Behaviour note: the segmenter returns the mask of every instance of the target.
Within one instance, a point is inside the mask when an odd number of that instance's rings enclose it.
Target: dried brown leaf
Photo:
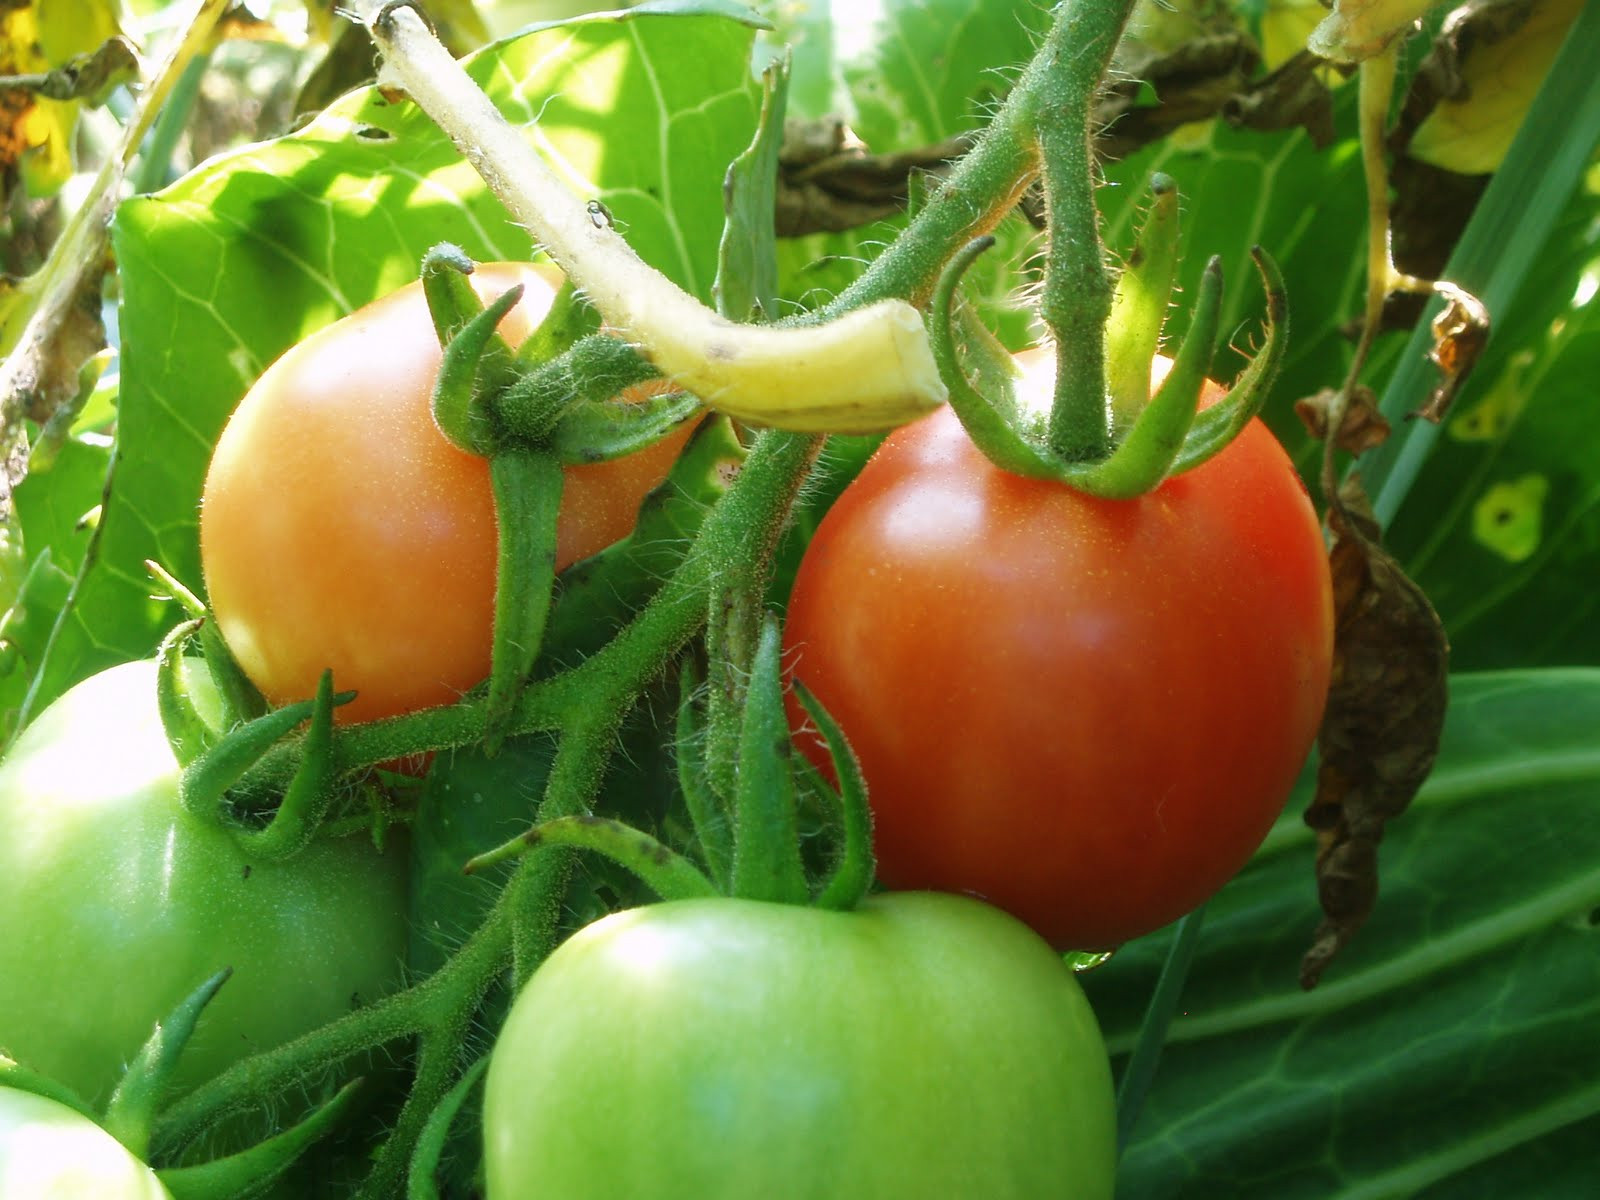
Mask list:
[[[1371,389],[1363,385],[1357,385],[1342,414],[1334,445],[1340,450],[1356,455],[1383,443],[1390,436],[1391,426],[1379,410],[1376,396]],[[1336,389],[1325,388],[1313,396],[1296,401],[1295,411],[1310,434],[1319,441],[1328,438],[1330,413],[1338,396]]]
[[[1490,318],[1487,309],[1476,296],[1442,280],[1435,288],[1446,300],[1446,306],[1430,324],[1435,343],[1428,357],[1443,372],[1443,379],[1432,391],[1422,407],[1413,414],[1438,424],[1444,418],[1461,386],[1470,374],[1482,353],[1490,334]]]
[[[1336,136],[1332,97],[1324,77],[1329,68],[1328,64],[1308,52],[1301,52],[1288,60],[1249,88],[1230,98],[1223,108],[1222,115],[1231,125],[1252,130],[1273,131],[1298,127],[1305,129],[1314,146],[1320,149],[1331,145]]]
[[[1377,525],[1358,479],[1353,475],[1336,496],[1328,497],[1336,629],[1332,681],[1327,710],[1319,736],[1320,765],[1315,796],[1304,817],[1318,835],[1317,881],[1324,916],[1301,963],[1301,987],[1314,987],[1331,960],[1347,944],[1372,912],[1378,892],[1378,849],[1387,823],[1404,812],[1429,774],[1436,757],[1447,704],[1448,643],[1442,625],[1427,598],[1380,546]]]

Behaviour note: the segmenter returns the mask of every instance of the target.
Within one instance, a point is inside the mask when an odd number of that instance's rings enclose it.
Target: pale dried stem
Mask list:
[[[573,195],[408,6],[370,7],[363,17],[385,60],[380,83],[401,90],[433,118],[512,214],[586,295],[616,335],[634,344],[659,370],[716,409],[757,424],[815,432],[861,432],[898,425],[939,405],[946,399],[919,312],[901,300],[878,302],[821,325],[741,326],[719,316],[641,260],[611,226],[602,209]]]

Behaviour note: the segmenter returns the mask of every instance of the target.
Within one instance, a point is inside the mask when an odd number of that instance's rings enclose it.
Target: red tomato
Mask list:
[[[245,672],[274,705],[308,698],[323,670],[332,667],[336,686],[360,693],[337,714],[342,722],[366,721],[451,702],[489,674],[497,532],[487,460],[459,450],[445,439],[432,420],[429,397],[442,358],[420,284],[412,284],[315,333],[278,359],[249,391],[221,435],[204,485],[200,526],[203,573],[219,628]],[[628,457],[568,470],[557,536],[557,570],[629,534],[644,495],[663,479],[687,431]],[[560,279],[554,271],[531,264],[481,264],[471,278],[480,296],[489,301],[520,281],[527,291],[499,328],[516,345],[547,313]]]
[[[1318,729],[1329,681],[1333,612],[1328,567],[1314,508],[1284,451],[1259,421],[1216,458],[1134,500],[1110,501],[1002,472],[982,456],[946,409],[893,433],[822,521],[799,569],[788,613],[786,643],[793,670],[840,722],[861,763],[874,816],[880,879],[890,887],[972,892],[1019,916],[1058,947],[1107,948],[1164,925],[1207,899],[1244,864],[1277,816]],[[1019,398],[1048,402],[1054,365],[1038,353],[1020,358]]]

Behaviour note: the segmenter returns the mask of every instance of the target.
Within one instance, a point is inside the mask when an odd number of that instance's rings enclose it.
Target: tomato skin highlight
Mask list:
[[[1022,918],[1058,948],[1107,949],[1168,923],[1213,895],[1252,854],[1277,816],[1315,736],[1329,687],[1333,607],[1326,556],[1314,508],[1283,450],[1258,420],[1218,457],[1134,500],[1109,501],[1003,472],[985,460],[947,409],[894,432],[823,519],[798,571],[788,611],[785,647],[793,670],[839,721],[861,762],[874,815],[879,877],[889,887],[970,891]],[[1037,398],[1053,376],[1032,358],[1018,389]],[[802,737],[803,748],[821,762],[815,739]]]
[[[235,970],[202,1015],[177,1067],[173,1095],[192,1088],[249,1054],[276,1046],[397,989],[403,983],[408,857],[404,837],[396,838],[381,856],[364,835],[318,842],[284,863],[251,861],[224,830],[193,818],[178,805],[178,769],[156,711],[154,663],[135,661],[96,675],[69,690],[24,731],[0,765],[0,1046],[21,1063],[76,1090],[91,1103],[104,1103],[126,1063],[178,1003],[224,966]],[[203,667],[189,672],[190,689],[202,704],[215,705]]]
[[[7,1086],[0,1086],[0,1195],[9,1200],[171,1200],[171,1195],[152,1171],[106,1131],[85,1116],[52,1099]]]
[[[1072,973],[1038,937],[1007,915],[967,898],[927,893],[874,896],[853,913],[732,899],[677,901],[617,913],[583,929],[555,952],[518,996],[493,1052],[485,1092],[486,1165],[489,1200],[612,1200],[742,1200],[757,1196],[774,1200],[1110,1200],[1115,1164],[1115,1116],[1109,1068],[1095,1019]]]
[[[204,486],[200,519],[201,555],[209,599],[221,632],[245,672],[274,706],[309,698],[324,668],[333,668],[335,687],[359,693],[335,715],[343,723],[367,721],[452,702],[489,675],[496,563],[496,527],[488,461],[449,444],[432,419],[430,399],[442,356],[420,284],[415,282],[306,338],[279,358],[250,389],[219,438]],[[624,459],[568,469],[557,536],[558,571],[630,533],[643,496],[663,479],[687,434],[686,430]],[[487,302],[519,282],[527,290],[499,327],[510,343],[519,344],[547,313],[560,282],[554,270],[532,264],[479,264],[470,281]]]

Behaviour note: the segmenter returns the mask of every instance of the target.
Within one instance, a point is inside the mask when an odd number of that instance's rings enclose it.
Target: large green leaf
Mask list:
[[[1312,836],[1297,819],[1303,793],[1252,865],[1211,903],[1202,929],[1200,949],[1136,1136],[1124,1159],[1118,1194],[1132,1200],[1180,1197],[1264,1198],[1537,1196],[1542,1199],[1593,1195],[1595,1145],[1600,1143],[1600,826],[1593,818],[1600,779],[1600,670],[1548,670],[1467,675],[1456,679],[1439,765],[1410,812],[1391,828],[1382,847],[1382,893],[1375,914],[1314,992],[1300,991],[1296,968],[1316,921]],[[1127,1051],[1171,937],[1165,933],[1131,944],[1086,980],[1115,1052]]]
[[[104,664],[149,653],[174,613],[150,602],[141,562],[155,556],[191,585],[201,584],[196,534],[197,501],[209,452],[228,414],[263,367],[304,335],[414,277],[421,254],[435,242],[453,240],[478,258],[529,258],[533,247],[424,113],[364,89],[341,99],[301,131],[207,163],[157,196],[131,200],[118,213],[116,242],[123,289],[124,363],[117,466],[100,552],[43,670],[39,703]],[[720,184],[726,164],[748,144],[759,108],[759,91],[747,65],[755,30],[728,5],[676,4],[541,30],[486,49],[468,67],[501,109],[524,128],[580,197],[602,199],[639,253],[692,292],[708,299],[722,224]]]

